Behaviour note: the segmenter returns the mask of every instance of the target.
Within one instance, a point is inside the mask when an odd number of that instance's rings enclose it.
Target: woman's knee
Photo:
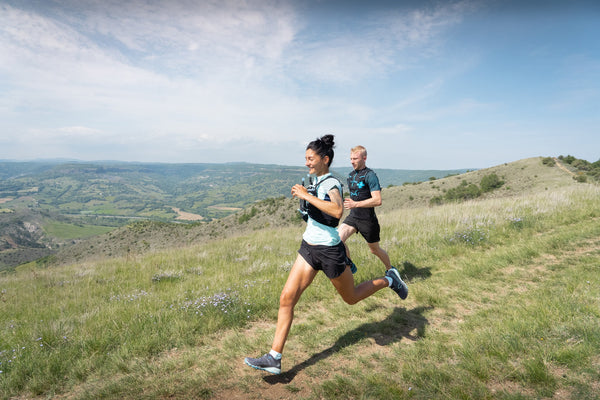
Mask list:
[[[359,299],[355,296],[353,292],[351,293],[340,293],[341,296],[344,302],[349,305],[354,305],[354,304],[358,303]]]
[[[349,299],[344,299],[345,302],[349,305],[354,305],[360,301],[356,298],[347,298]]]
[[[279,302],[280,300],[280,306],[285,307],[294,307],[297,301],[297,295],[296,291],[287,290],[285,287],[281,292]]]

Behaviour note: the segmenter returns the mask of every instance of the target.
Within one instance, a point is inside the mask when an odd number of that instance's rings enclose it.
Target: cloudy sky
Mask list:
[[[0,0],[0,159],[72,158],[82,160],[111,160],[161,162],[251,162],[302,166],[307,142],[328,132],[337,136],[335,167],[348,165],[349,149],[358,143],[367,147],[371,167],[405,169],[483,168],[528,157],[571,155],[591,161],[600,160],[600,4],[596,1],[527,1],[471,0],[457,1],[223,0]]]

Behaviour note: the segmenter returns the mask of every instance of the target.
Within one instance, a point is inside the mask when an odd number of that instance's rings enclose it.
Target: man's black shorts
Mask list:
[[[345,247],[342,241],[336,246],[311,245],[303,240],[300,248],[298,252],[313,269],[323,271],[329,279],[333,279],[341,275],[347,267]]]
[[[356,218],[349,214],[343,222],[343,223],[352,227],[356,229],[365,239],[369,243],[376,243],[380,241],[380,227],[376,215],[369,219],[360,219]]]

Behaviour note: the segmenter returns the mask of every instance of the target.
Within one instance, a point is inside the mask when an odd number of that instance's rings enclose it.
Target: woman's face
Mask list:
[[[330,170],[328,164],[329,158],[328,156],[322,157],[318,155],[315,151],[311,149],[307,149],[305,155],[305,160],[306,160],[305,164],[309,169],[309,173],[317,176],[321,176],[325,174]]]

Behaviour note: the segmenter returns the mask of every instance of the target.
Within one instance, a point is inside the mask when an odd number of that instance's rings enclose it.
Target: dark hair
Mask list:
[[[311,149],[321,157],[329,156],[328,166],[330,166],[332,162],[334,157],[334,153],[333,148],[335,147],[334,140],[334,135],[326,135],[313,141],[308,144],[306,150]]]

